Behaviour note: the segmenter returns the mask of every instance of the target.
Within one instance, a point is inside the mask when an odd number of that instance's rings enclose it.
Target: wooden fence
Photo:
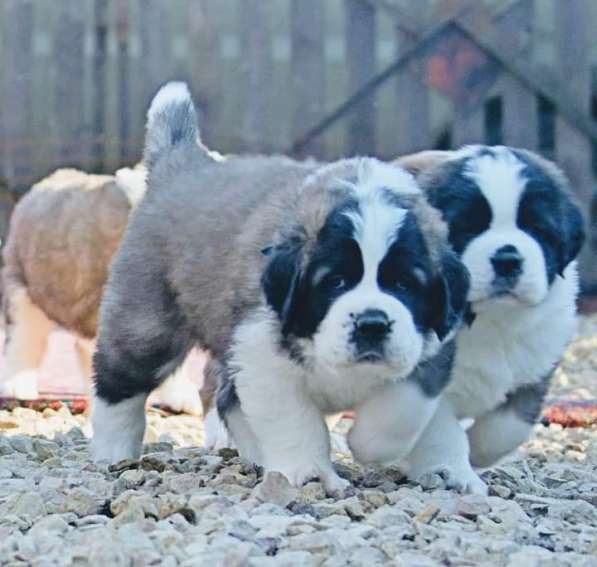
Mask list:
[[[0,181],[17,194],[58,166],[72,165],[95,171],[110,171],[140,158],[146,107],[159,85],[171,78],[187,79],[199,106],[202,132],[208,145],[222,152],[289,152],[326,159],[358,153],[386,158],[428,147],[453,147],[472,142],[505,143],[535,149],[557,160],[570,175],[588,220],[596,227],[594,199],[595,95],[593,76],[595,56],[590,34],[597,22],[597,2],[586,0],[253,0],[0,0]],[[593,231],[582,261],[585,288],[597,287],[597,237]],[[5,217],[10,207],[5,196],[2,210]]]

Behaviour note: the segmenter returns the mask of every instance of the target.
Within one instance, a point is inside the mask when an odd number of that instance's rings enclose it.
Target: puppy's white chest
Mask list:
[[[460,417],[475,417],[484,413],[505,401],[506,395],[520,385],[534,381],[537,374],[531,354],[524,345],[517,345],[506,337],[503,329],[487,327],[474,329],[476,328],[462,330],[457,340],[457,351],[451,381],[446,392]]]
[[[457,338],[457,348],[451,383],[445,391],[459,417],[477,417],[503,403],[508,394],[521,386],[538,382],[550,373],[558,362],[574,332],[576,323],[574,300],[576,292],[576,282],[572,277],[568,280],[558,280],[554,285],[546,301],[538,306],[519,310],[479,314],[471,328],[462,329]]]
[[[330,413],[354,408],[372,395],[372,392],[388,382],[388,373],[373,365],[363,365],[363,367],[355,367],[348,369],[344,372],[318,369],[305,375],[306,385],[309,395],[322,412]]]

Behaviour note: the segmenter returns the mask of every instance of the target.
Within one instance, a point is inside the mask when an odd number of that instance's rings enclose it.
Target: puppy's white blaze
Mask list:
[[[173,104],[179,104],[187,101],[191,104],[191,95],[186,83],[181,81],[172,81],[161,87],[153,99],[147,114],[148,127],[155,117],[167,107]]]
[[[346,214],[352,221],[355,231],[355,237],[360,247],[364,265],[364,273],[362,282],[376,287],[378,267],[385,256],[389,248],[394,241],[397,233],[402,225],[407,214],[406,210],[390,206],[382,200],[380,191],[375,191],[360,200],[360,212],[347,212]]]
[[[362,158],[359,163],[357,174],[357,182],[355,186],[355,190],[360,198],[384,188],[400,194],[419,194],[421,191],[412,174],[399,167],[385,163],[373,158]]]
[[[115,404],[110,404],[101,398],[95,397],[93,403],[92,416],[93,438],[91,444],[91,450],[94,461],[106,461],[113,463],[130,458],[138,458],[141,453],[143,436],[145,429],[145,405],[147,398],[147,393],[142,393]]]
[[[507,148],[499,147],[494,150],[496,155],[481,156],[470,160],[467,165],[464,174],[477,184],[490,206],[492,213],[491,227],[506,226],[516,226],[517,211],[520,199],[526,184],[521,175],[524,165]]]

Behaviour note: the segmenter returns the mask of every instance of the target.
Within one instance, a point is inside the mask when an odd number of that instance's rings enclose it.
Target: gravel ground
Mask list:
[[[126,461],[108,469],[89,463],[86,418],[72,415],[66,409],[37,412],[27,409],[0,412],[0,565],[168,565],[331,566],[388,564],[407,567],[441,565],[568,566],[597,566],[597,430],[537,426],[533,438],[513,457],[482,475],[492,491],[489,497],[460,495],[442,490],[427,491],[403,481],[398,471],[387,469],[363,469],[338,452],[336,465],[341,475],[353,480],[354,494],[342,500],[326,498],[319,483],[312,482],[299,491],[290,487],[281,476],[273,473],[262,479],[254,468],[242,464],[232,450],[209,453],[200,448],[202,432],[200,419],[186,416],[170,416],[151,409],[144,455],[140,461]],[[582,399],[594,398],[597,391],[597,317],[582,319],[579,337],[569,349],[549,396]]]

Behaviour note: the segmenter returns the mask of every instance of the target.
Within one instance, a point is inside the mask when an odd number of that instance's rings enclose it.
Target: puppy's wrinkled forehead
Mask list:
[[[511,222],[515,222],[520,199],[526,185],[527,180],[523,173],[526,166],[509,148],[499,146],[492,148],[465,148],[462,152],[466,159],[463,165],[462,175],[474,183],[488,203],[491,210],[491,222],[495,225]]]
[[[353,227],[353,236],[360,246],[365,266],[365,273],[370,273],[383,259],[406,220],[410,203],[408,199],[421,194],[411,175],[403,171],[378,162],[362,161],[358,169],[357,179],[353,182],[343,182],[349,192],[348,205],[342,213],[350,220]]]

